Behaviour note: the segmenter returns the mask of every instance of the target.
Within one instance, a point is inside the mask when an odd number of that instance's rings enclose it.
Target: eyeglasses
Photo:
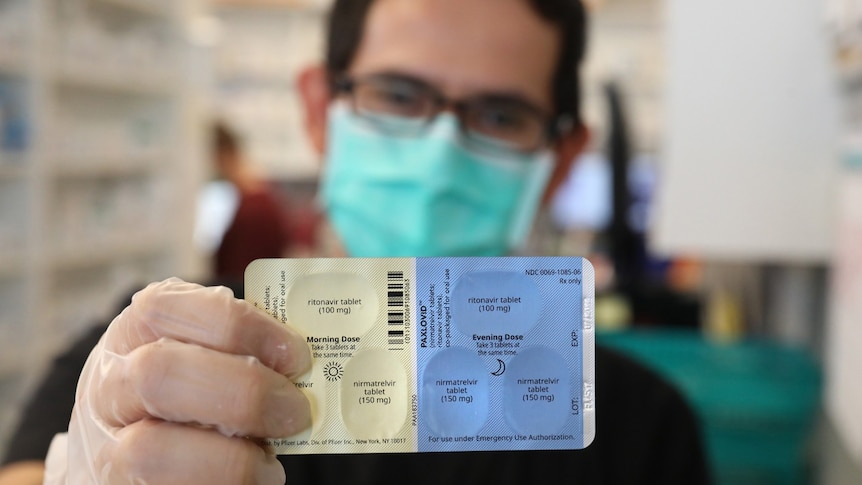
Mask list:
[[[361,118],[380,132],[394,136],[405,137],[421,135],[441,111],[449,108],[458,116],[462,137],[470,146],[485,150],[533,152],[543,148],[558,132],[558,126],[554,119],[543,110],[517,97],[501,95],[483,95],[456,101],[448,99],[437,89],[423,81],[400,75],[380,74],[357,79],[342,78],[335,83],[337,91],[349,96],[353,111]]]

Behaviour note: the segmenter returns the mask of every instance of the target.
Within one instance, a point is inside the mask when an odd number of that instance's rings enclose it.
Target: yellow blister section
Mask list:
[[[312,357],[312,369],[294,382],[309,399],[312,413],[312,427],[296,435],[268,440],[278,454],[352,453],[416,451],[415,347],[410,310],[412,302],[410,283],[415,276],[415,265],[411,258],[345,259],[266,259],[254,261],[246,271],[245,298],[281,322],[290,325],[306,338]]]

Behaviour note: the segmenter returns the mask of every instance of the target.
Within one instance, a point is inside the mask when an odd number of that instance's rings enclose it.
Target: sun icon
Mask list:
[[[330,382],[334,382],[340,380],[343,375],[343,370],[342,366],[337,362],[331,361],[324,365],[323,370],[325,378]]]

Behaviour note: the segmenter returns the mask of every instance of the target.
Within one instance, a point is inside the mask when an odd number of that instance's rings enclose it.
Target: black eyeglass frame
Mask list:
[[[468,130],[464,121],[465,117],[471,106],[493,99],[513,100],[501,95],[481,95],[466,99],[454,100],[446,96],[436,87],[422,80],[410,77],[404,77],[410,82],[420,87],[431,95],[430,99],[434,104],[434,110],[425,118],[422,130],[426,127],[442,112],[449,109],[457,116],[462,135],[467,136]],[[524,153],[535,152],[552,143],[572,127],[573,123],[569,115],[550,115],[544,110],[524,100],[516,99],[520,106],[543,120],[544,127],[541,139],[536,142],[534,147],[527,149],[511,148]],[[365,83],[371,83],[389,76],[385,74],[373,74],[362,78],[356,78],[345,75],[338,76],[333,83],[336,93],[350,96],[350,105],[355,114],[362,116],[356,104],[355,93],[358,86]],[[394,78],[403,77],[394,74]]]

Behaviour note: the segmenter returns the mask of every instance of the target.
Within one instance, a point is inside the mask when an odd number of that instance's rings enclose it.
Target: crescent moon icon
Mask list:
[[[498,369],[490,374],[495,376],[499,376],[503,374],[505,372],[506,368],[505,362],[500,359],[497,359],[498,365]]]

